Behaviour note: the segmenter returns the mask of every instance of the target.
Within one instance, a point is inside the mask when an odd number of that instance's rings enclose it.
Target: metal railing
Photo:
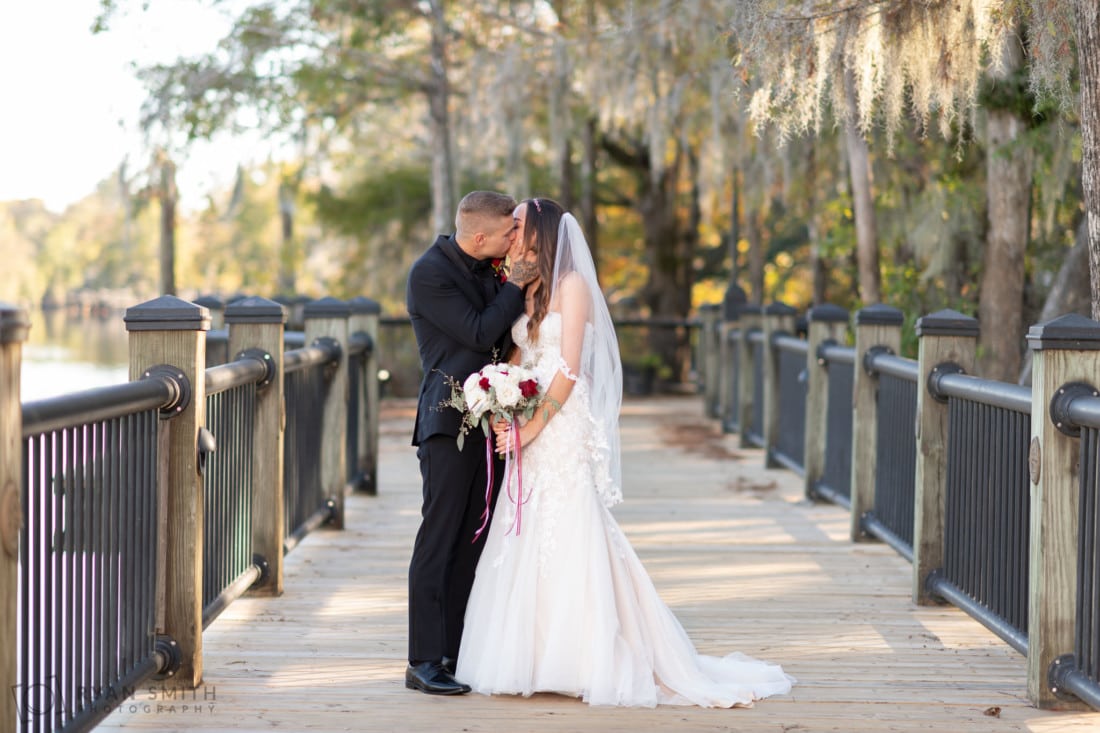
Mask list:
[[[787,334],[775,334],[772,339],[771,347],[777,352],[779,379],[778,432],[775,446],[771,448],[771,456],[775,461],[800,475],[804,474],[804,450],[807,388],[807,341]]]
[[[207,627],[232,601],[244,594],[262,575],[264,569],[252,549],[253,450],[252,437],[254,430],[256,393],[259,386],[271,381],[270,361],[250,354],[230,363],[207,368],[205,375],[206,395],[206,428],[201,434],[198,459],[204,476],[203,593],[203,628]]]
[[[745,333],[744,345],[750,351],[752,374],[753,398],[751,404],[750,423],[741,427],[741,434],[747,443],[756,447],[764,447],[765,443],[763,419],[764,413],[764,370],[763,365],[764,359],[765,335],[762,329],[753,328]]]
[[[1031,389],[966,375],[945,373],[931,383],[932,396],[948,400],[948,445],[944,526],[944,566],[942,572],[933,572],[927,583],[930,591],[964,609],[1020,652],[1027,653],[1030,507],[1028,472],[1028,449],[1031,431]]]
[[[1100,389],[1078,380],[1100,370],[1100,324],[1074,315],[1034,326],[1027,337],[1036,354],[1036,389],[966,375],[964,366],[976,362],[977,321],[950,310],[920,319],[921,360],[896,357],[904,317],[897,310],[878,304],[858,313],[855,322],[856,349],[840,346],[847,314],[829,305],[811,314],[807,343],[784,334],[791,309],[755,306],[741,313],[737,327],[725,326],[751,354],[732,361],[729,345],[723,343],[721,364],[710,373],[736,390],[703,390],[720,396],[721,409],[707,413],[722,420],[723,428],[740,427],[742,445],[764,448],[765,466],[778,464],[803,474],[805,494],[848,507],[852,540],[868,534],[887,543],[913,564],[915,602],[949,601],[1028,657],[1028,695],[1040,707],[1057,706],[1062,699],[1075,699],[1100,709]],[[737,410],[742,426],[727,417],[734,399],[754,402]],[[766,333],[773,334],[766,360],[761,360]],[[803,368],[809,389],[801,389]],[[799,453],[800,426],[804,449]]]
[[[340,344],[330,340],[320,340],[311,345],[288,351],[284,355],[284,388],[286,415],[284,462],[284,481],[286,530],[285,549],[288,553],[311,531],[322,525],[334,516],[334,505],[323,487],[319,461],[309,459],[322,453],[323,407],[329,384],[328,371],[339,356]]]
[[[18,684],[7,693],[15,696],[20,731],[87,731],[106,716],[128,692],[170,665],[170,651],[157,640],[157,569],[162,525],[157,469],[164,425],[161,417],[186,398],[187,385],[160,371],[138,381],[23,404],[23,514],[26,526],[21,534],[18,602]]]
[[[728,357],[727,368],[719,371],[715,378],[726,380],[725,389],[727,396],[724,414],[720,415],[723,430],[727,432],[735,432],[739,431],[740,409],[739,371],[741,340],[741,331],[735,328],[726,332],[726,345]]]
[[[827,434],[825,439],[824,468],[821,479],[811,488],[815,496],[847,508],[850,504],[852,421],[852,399],[854,379],[855,348],[832,344],[823,344],[819,356],[828,373],[827,401]]]
[[[919,370],[916,360],[898,357],[886,352],[871,352],[865,366],[869,373],[877,375],[879,383],[876,446],[874,509],[861,518],[861,526],[870,534],[888,544],[912,562],[916,456],[915,451],[915,424]]]

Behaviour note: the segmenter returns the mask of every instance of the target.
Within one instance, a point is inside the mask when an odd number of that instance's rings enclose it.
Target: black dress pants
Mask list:
[[[487,528],[475,542],[474,536],[483,519],[487,473],[485,437],[478,429],[467,434],[463,451],[458,451],[455,437],[438,435],[421,442],[418,453],[423,483],[422,521],[416,537],[409,572],[409,661],[414,664],[426,661],[438,661],[444,656],[457,659],[465,611],[477,564],[488,533]],[[494,484],[489,504],[491,509],[501,482],[502,462],[494,457]]]

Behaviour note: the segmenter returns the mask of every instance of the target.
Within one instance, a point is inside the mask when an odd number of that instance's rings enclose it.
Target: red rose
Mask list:
[[[502,283],[507,282],[507,274],[503,267],[505,262],[504,258],[491,258],[491,265],[498,279]]]
[[[532,379],[528,379],[520,382],[518,386],[524,399],[536,396],[538,393],[538,385],[536,380]]]
[[[490,387],[490,382],[488,378],[483,376],[478,383],[480,388],[486,391],[488,391]]]

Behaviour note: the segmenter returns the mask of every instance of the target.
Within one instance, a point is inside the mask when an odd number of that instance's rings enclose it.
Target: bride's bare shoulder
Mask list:
[[[583,277],[575,271],[568,273],[561,278],[559,282],[559,291],[562,297],[588,296],[587,285]]]

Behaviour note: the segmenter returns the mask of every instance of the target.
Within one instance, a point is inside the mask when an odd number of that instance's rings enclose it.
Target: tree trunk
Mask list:
[[[873,180],[867,143],[857,126],[858,114],[852,73],[849,69],[845,74],[845,98],[847,107],[844,125],[851,183],[857,243],[858,282],[859,296],[865,306],[881,302],[881,283],[876,220],[872,190]]]
[[[574,184],[574,170],[572,162],[572,140],[567,136],[563,144],[563,148],[559,162],[560,202],[566,211],[573,211],[575,207]]]
[[[731,260],[729,278],[731,285],[736,284],[739,273],[739,253],[738,248],[741,235],[740,219],[741,215],[741,174],[740,167],[735,164],[731,172],[731,185],[729,251]]]
[[[581,166],[580,200],[581,220],[594,262],[599,273],[598,229],[595,184],[597,157],[597,136],[596,131],[597,121],[596,117],[589,117],[582,129],[583,145],[583,154]]]
[[[645,291],[651,317],[662,319],[681,319],[687,316],[691,307],[692,265],[694,254],[694,238],[688,230],[694,225],[690,220],[682,231],[678,217],[677,196],[681,174],[686,163],[690,171],[693,167],[693,151],[683,149],[679,142],[675,158],[656,180],[648,169],[640,171],[639,180],[644,192],[640,208],[643,213],[644,238],[649,269],[649,278]],[[651,327],[649,333],[650,350],[660,358],[661,363],[679,372],[687,366],[687,341],[677,328]]]
[[[749,301],[758,304],[764,304],[765,300],[764,266],[765,262],[765,257],[762,227],[763,213],[761,208],[754,208],[745,214],[745,228],[749,246]]]
[[[1091,313],[1092,303],[1089,272],[1089,239],[1087,219],[1083,217],[1077,228],[1075,243],[1066,256],[1050,289],[1038,318],[1038,322],[1042,323],[1064,315],[1074,313],[1088,317]],[[1030,385],[1031,377],[1032,358],[1025,358],[1020,373],[1019,384]],[[1030,348],[1026,356],[1030,357]]]
[[[160,202],[160,282],[162,295],[177,293],[174,274],[175,254],[176,207],[178,196],[175,175],[175,164],[165,156],[161,160],[161,176],[159,197]]]
[[[1089,247],[1089,265],[1091,288],[1091,311],[1093,320],[1100,320],[1100,7],[1095,0],[1072,0],[1077,38],[1078,60],[1081,93],[1082,175]]]
[[[278,192],[282,240],[279,260],[280,266],[278,276],[278,292],[288,294],[294,294],[296,289],[296,268],[297,256],[294,232],[295,201],[297,190],[296,181],[289,181],[284,178],[279,187]]]
[[[987,187],[988,229],[980,288],[978,319],[982,326],[979,343],[979,372],[983,377],[1000,381],[1013,381],[1019,373],[1024,341],[1023,298],[1025,279],[1024,259],[1028,240],[1031,181],[1031,156],[1029,146],[1020,144],[1019,137],[1026,132],[1026,121],[1008,109],[991,109],[987,115]],[[1007,41],[1002,58],[1002,68],[990,74],[999,79],[1010,77],[1019,69],[1023,59],[1022,50],[1017,43]]]
[[[808,143],[806,177],[811,183],[809,204],[810,208],[807,224],[807,233],[810,250],[810,265],[812,289],[812,306],[820,305],[826,302],[827,269],[826,264],[821,256],[821,241],[820,212],[821,200],[816,183],[817,179],[817,163],[816,159],[817,141],[812,139]]]
[[[431,80],[428,86],[429,124],[432,149],[431,183],[432,203],[432,224],[436,234],[453,231],[455,214],[453,161],[451,150],[449,115],[449,84],[446,53],[447,24],[444,15],[442,0],[432,0],[429,4],[432,18],[431,31]]]

